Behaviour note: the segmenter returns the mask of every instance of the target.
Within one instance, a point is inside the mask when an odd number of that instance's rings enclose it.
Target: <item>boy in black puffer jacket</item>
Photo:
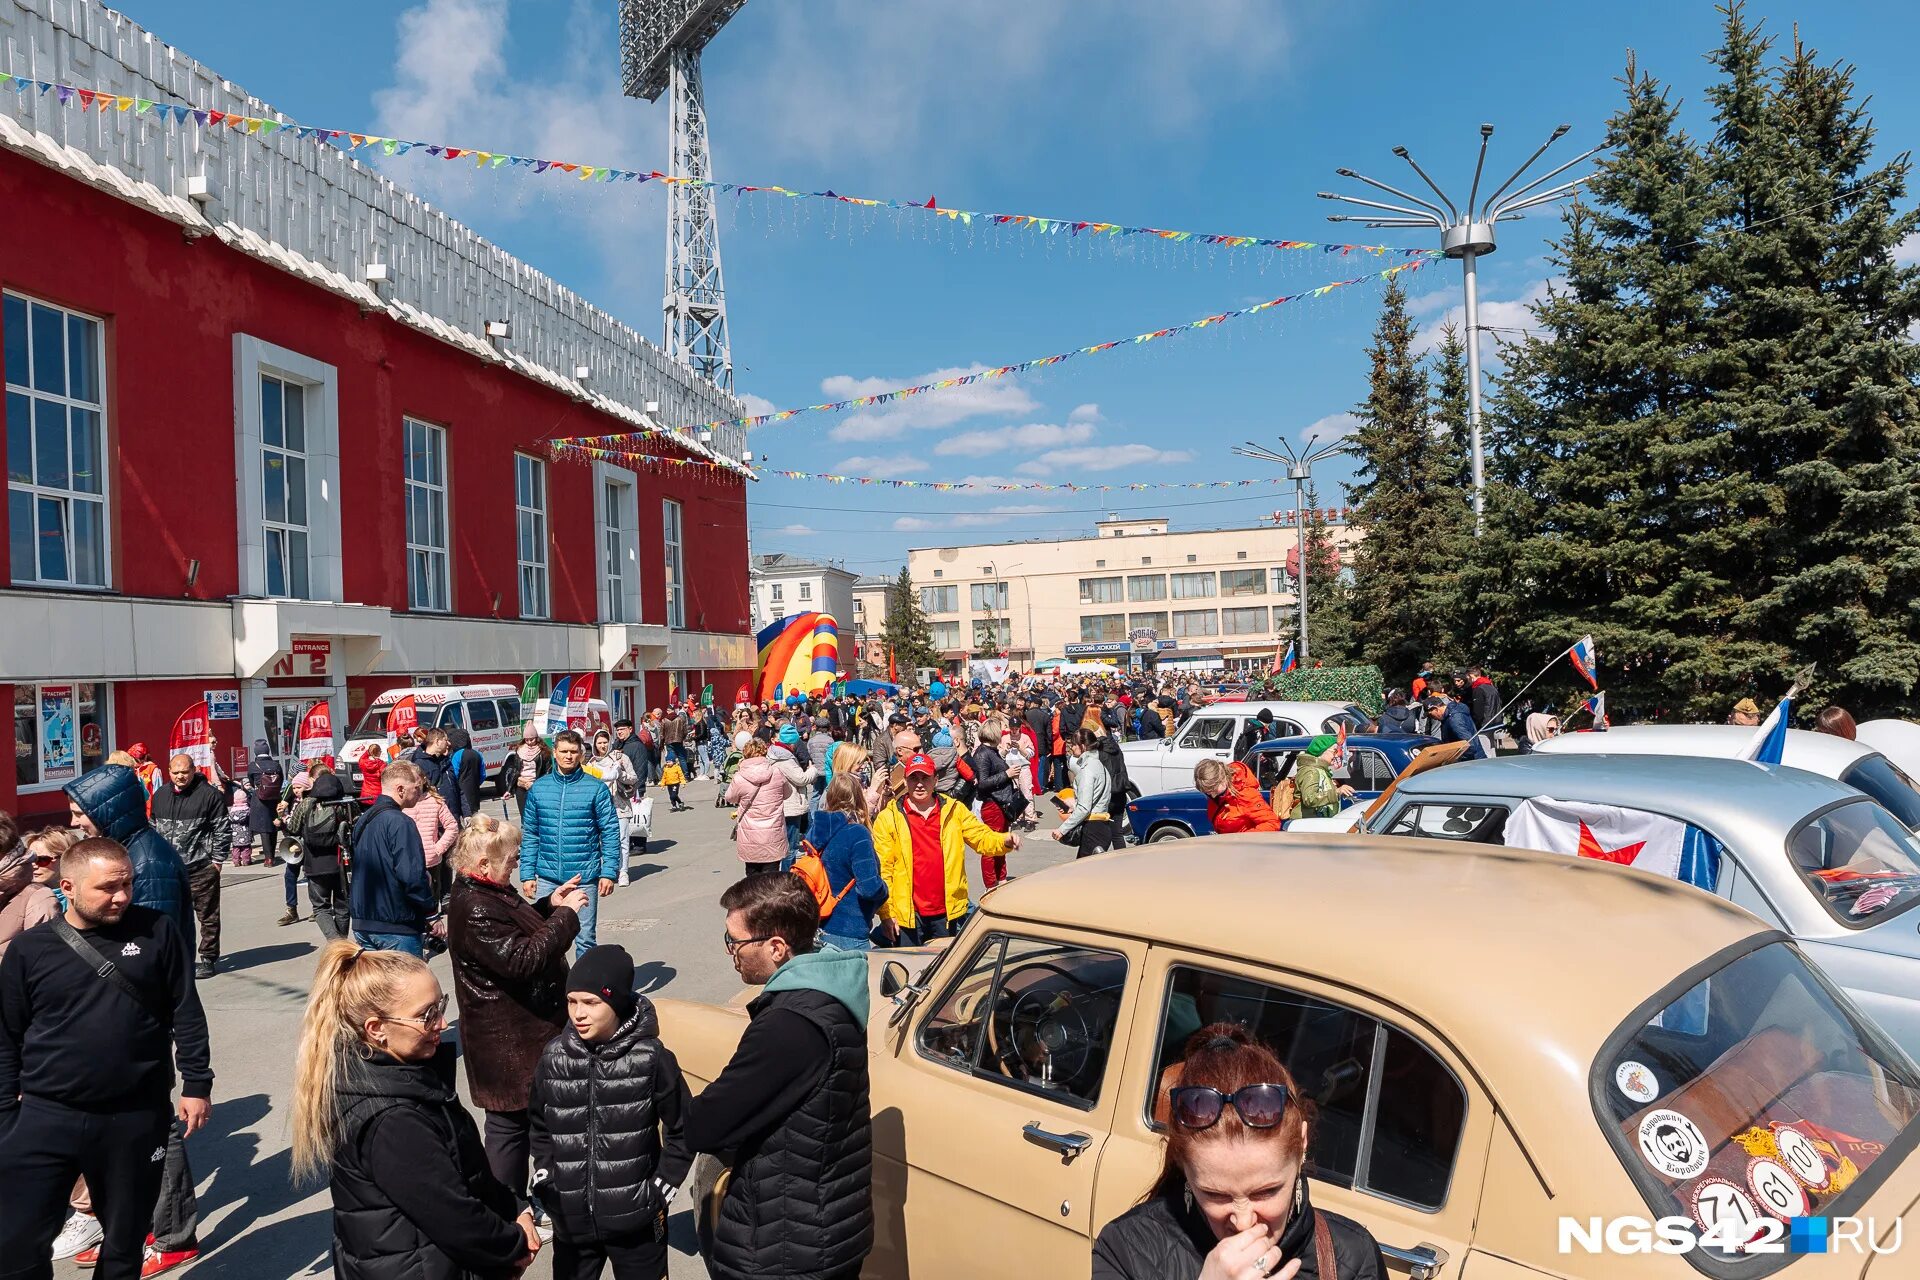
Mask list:
[[[650,1001],[635,992],[633,960],[620,945],[597,945],[580,956],[567,981],[568,1028],[548,1043],[535,1070],[529,1103],[534,1197],[544,1207],[555,1228],[554,1276],[559,1280],[596,1280],[609,1260],[616,1280],[660,1280],[667,1275],[666,1207],[692,1165],[682,1134],[682,1119],[691,1098],[676,1059],[659,1041],[657,1016]]]

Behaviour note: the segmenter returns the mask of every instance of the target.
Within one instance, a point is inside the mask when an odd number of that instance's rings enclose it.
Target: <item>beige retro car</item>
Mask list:
[[[1161,1163],[1161,1098],[1188,1035],[1213,1020],[1243,1020],[1281,1054],[1320,1112],[1308,1162],[1318,1204],[1361,1220],[1381,1242],[1392,1274],[1427,1280],[1791,1275],[1797,1279],[1920,1277],[1920,1070],[1781,936],[1739,908],[1676,883],[1614,865],[1502,848],[1400,838],[1283,835],[1213,838],[1110,854],[1022,877],[991,892],[946,949],[874,953],[871,1065],[877,1240],[867,1277],[1087,1277],[1093,1235],[1145,1194]],[[698,1090],[727,1062],[746,1018],[742,1010],[659,1000],[663,1034]],[[1793,1252],[1810,1239],[1786,1221],[1818,1214],[1831,1224],[1827,1253]]]

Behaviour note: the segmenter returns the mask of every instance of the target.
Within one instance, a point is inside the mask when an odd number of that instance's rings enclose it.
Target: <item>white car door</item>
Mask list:
[[[1245,717],[1234,713],[1195,713],[1173,740],[1173,746],[1161,756],[1162,777],[1159,790],[1166,791],[1193,787],[1193,767],[1202,760],[1212,758],[1225,762],[1232,760],[1232,749]]]

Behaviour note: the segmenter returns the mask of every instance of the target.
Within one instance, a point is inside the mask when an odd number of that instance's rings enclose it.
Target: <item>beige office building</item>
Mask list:
[[[1297,601],[1288,562],[1299,538],[1295,527],[1271,522],[1244,528],[1178,531],[1163,517],[1098,521],[1091,537],[1070,540],[980,544],[914,549],[908,555],[909,573],[933,628],[934,645],[950,663],[960,663],[995,646],[1021,670],[1048,658],[1144,665],[1148,653],[1163,671],[1252,671],[1270,666],[1278,645],[1297,631]],[[1336,512],[1329,528],[1344,564],[1358,535]]]

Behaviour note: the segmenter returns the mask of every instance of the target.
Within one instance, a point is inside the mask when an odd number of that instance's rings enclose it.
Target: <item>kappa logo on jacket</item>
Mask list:
[[[141,950],[137,942],[129,941],[122,948],[120,954],[124,957],[136,957],[141,954]]]

